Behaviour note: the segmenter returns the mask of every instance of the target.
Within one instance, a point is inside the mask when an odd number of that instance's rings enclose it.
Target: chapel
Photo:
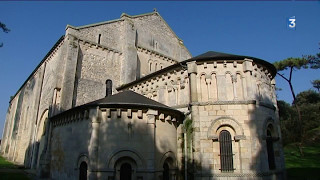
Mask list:
[[[81,26],[67,25],[65,33],[54,45],[10,100],[0,150],[1,155],[9,160],[34,170],[40,178],[63,180],[152,180],[249,179],[285,179],[285,169],[279,118],[275,90],[275,81],[276,69],[271,63],[255,57],[211,51],[193,57],[183,43],[157,11],[133,16],[123,13],[119,19]]]

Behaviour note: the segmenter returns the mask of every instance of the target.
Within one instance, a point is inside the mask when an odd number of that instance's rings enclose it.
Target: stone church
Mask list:
[[[158,12],[154,12],[133,16],[123,13],[119,19],[76,27],[67,24],[65,35],[60,38],[11,99],[7,113],[0,151],[1,155],[14,162],[35,170],[39,177],[59,180],[68,179],[144,180],[223,179],[285,179],[285,169],[275,92],[275,81],[276,69],[271,63],[258,58],[210,51],[193,58],[188,50]]]

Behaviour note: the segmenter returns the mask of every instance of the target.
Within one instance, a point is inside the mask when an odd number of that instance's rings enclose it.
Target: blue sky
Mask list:
[[[171,2],[149,2],[145,1],[137,2],[132,1],[128,2],[102,2],[98,1],[92,2],[5,2],[0,1],[0,21],[6,24],[12,31],[7,34],[0,31],[0,42],[4,42],[4,47],[0,48],[0,76],[1,80],[0,97],[0,131],[1,135],[10,96],[14,95],[26,79],[54,44],[65,31],[66,24],[77,26],[116,19],[124,12],[130,15],[135,15],[150,12],[155,8],[167,22],[178,36],[183,40],[185,45],[194,56],[201,54],[210,50],[242,55],[254,56],[272,62],[290,57],[301,57],[302,55],[315,54],[319,52],[320,32],[320,1],[284,1],[278,2],[256,1],[252,2],[248,1],[240,2],[235,1],[223,2],[216,1],[186,2],[181,1]],[[299,70],[294,73],[294,85],[296,93],[312,88],[310,81],[316,79],[320,79],[320,70]],[[278,93],[278,99],[292,103],[292,98],[286,82],[277,77],[277,87],[284,89]],[[287,17],[296,16],[296,30],[287,29]]]

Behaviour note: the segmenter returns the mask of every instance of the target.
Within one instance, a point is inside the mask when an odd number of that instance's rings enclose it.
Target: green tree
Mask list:
[[[302,106],[310,104],[315,104],[320,102],[320,94],[313,90],[308,90],[306,91],[301,92],[297,95],[296,100],[297,101],[293,103],[300,105],[298,106]]]
[[[277,75],[278,75],[288,82],[291,92],[293,99],[294,102],[296,99],[296,97],[292,83],[293,73],[294,70],[298,70],[302,68],[306,69],[310,68],[312,69],[316,69],[320,68],[320,53],[315,56],[305,56],[301,58],[293,58],[291,57],[280,61],[274,62],[274,66],[276,67],[277,71]],[[286,71],[287,70],[289,71],[289,75],[286,77],[282,72]]]
[[[10,29],[7,28],[5,24],[0,21],[0,29],[2,29],[4,33],[6,33],[10,32]],[[1,47],[3,47],[3,43],[1,41],[0,46]]]
[[[293,106],[283,101],[278,101],[279,117],[281,125],[281,131],[283,135],[283,140],[284,144],[287,144],[297,142],[301,142],[300,139],[305,139],[302,143],[309,143],[313,141],[313,139],[319,139],[320,137],[307,137],[313,129],[320,127],[320,94],[313,90],[309,90],[301,92],[297,96]],[[295,105],[299,105],[301,112],[301,116],[303,124],[301,126],[297,115],[297,111],[295,109]],[[301,130],[300,125],[303,129],[304,134],[300,134]]]
[[[300,129],[299,130],[297,115],[296,111],[292,108],[290,104],[284,101],[280,100],[276,102],[279,110],[279,118],[281,125],[281,129],[283,140],[284,145],[288,144],[299,141],[298,140],[296,134],[299,133]]]
[[[304,132],[306,132],[303,137],[304,141],[304,143],[315,143],[311,141],[314,138],[320,138],[318,137],[308,137],[308,132],[320,126],[320,94],[313,90],[308,90],[302,92],[297,95],[296,101],[295,103],[299,105],[300,108],[301,106],[301,116],[303,120],[303,124]]]
[[[316,88],[320,94],[320,79],[315,79],[317,80],[314,80],[311,82],[314,88]]]
[[[293,72],[294,70],[298,70],[302,68],[307,69],[311,68],[312,69],[316,69],[320,68],[320,53],[316,55],[312,55],[304,56],[301,58],[292,58],[292,57],[279,61],[275,62],[274,65],[276,67],[277,71],[277,75],[278,75],[286,81],[287,81],[293,98],[293,102],[297,102],[296,101],[296,95],[294,91],[293,84],[292,85]],[[303,142],[303,138],[305,133],[305,128],[303,128],[303,124],[304,125],[300,109],[298,104],[294,103],[294,105],[296,109],[298,117],[298,122],[297,127],[301,130],[296,134],[299,140],[299,149],[302,156],[303,156],[302,146]],[[288,72],[287,76],[282,72]]]

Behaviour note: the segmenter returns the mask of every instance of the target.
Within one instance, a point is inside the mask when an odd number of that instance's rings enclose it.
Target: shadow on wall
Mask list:
[[[156,125],[146,118],[148,117],[138,118],[136,113],[132,113],[132,117],[128,117],[127,110],[121,110],[120,116],[116,110],[111,112],[110,118],[107,118],[106,112],[100,112],[101,120],[98,124],[95,125],[88,119],[68,123],[52,128],[51,133],[48,128],[42,137],[41,135],[41,140],[28,148],[25,155],[25,167],[38,167],[41,161],[45,163],[46,158],[44,153],[39,151],[48,134],[52,134],[52,142],[49,149],[51,156],[49,160],[52,164],[55,155],[51,152],[56,152],[58,145],[64,152],[60,158],[60,170],[55,169],[53,173],[53,167],[46,167],[51,170],[50,177],[59,175],[63,179],[69,177],[73,177],[77,179],[82,176],[89,177],[96,177],[99,179],[115,180],[125,176],[130,176],[135,179],[175,179],[179,180],[186,179],[194,179],[194,173],[200,176],[203,174],[207,175],[211,173],[211,177],[219,178],[213,174],[212,168],[218,167],[204,167],[201,162],[194,161],[191,157],[195,151],[192,147],[190,139],[194,130],[192,127],[192,121],[190,120],[184,125],[188,127],[187,136],[187,150],[188,156],[187,165],[188,169],[187,174],[188,178],[185,178],[185,164],[184,157],[179,155],[184,154],[184,134],[176,134],[178,127],[183,125],[176,122],[164,120],[159,120],[159,115],[155,116],[156,120]],[[259,96],[256,96],[257,101],[248,112],[249,119],[250,135],[246,135],[248,145],[252,156],[246,166],[262,179],[268,179],[272,178],[281,179],[286,179],[283,173],[284,167],[284,163],[279,124],[276,109],[271,103],[271,99],[264,99]],[[228,135],[222,135],[223,130],[217,140],[219,144],[221,140],[225,142],[230,139],[234,142],[234,137],[228,137]],[[223,159],[214,159],[218,161],[229,161],[227,156]],[[238,178],[232,175],[232,170],[226,173],[231,174],[229,179]],[[228,151],[228,145],[220,145],[220,152],[222,146]],[[98,135],[98,144],[92,142]],[[97,125],[99,129],[96,133],[93,129]],[[235,147],[231,147],[232,151],[236,152]],[[60,133],[59,138],[53,134]],[[41,159],[33,158],[42,156]],[[143,110],[144,117],[146,110]],[[206,151],[202,148],[201,152]]]
[[[132,118],[128,118],[127,113],[123,111],[120,118],[103,119],[100,124],[99,135],[99,148],[97,164],[97,168],[105,172],[97,173],[98,179],[121,179],[119,178],[129,176],[133,179],[182,179],[180,177],[177,160],[177,141],[176,132],[179,125],[178,123],[164,120],[159,120],[159,116],[156,116],[155,124],[147,119],[149,117],[139,118],[135,117],[135,113],[132,114]],[[144,114],[147,110],[143,110]],[[113,114],[111,117],[115,117]]]
[[[256,172],[261,178],[266,179],[286,179],[285,171],[284,156],[279,118],[278,115],[278,108],[272,103],[276,103],[272,99],[265,97],[261,97],[261,95],[256,95],[256,105],[249,113],[249,118],[252,119],[249,123],[250,130],[252,147],[253,151],[252,156],[252,160],[250,168]]]
[[[277,109],[273,104],[272,99],[262,97],[256,94],[255,101],[248,105],[248,117],[249,121],[245,120],[244,121],[242,126],[247,126],[244,131],[245,139],[240,140],[232,133],[228,133],[228,127],[232,132],[233,125],[222,122],[217,129],[223,129],[218,132],[218,137],[213,137],[212,143],[216,143],[216,145],[202,144],[202,149],[200,149],[201,162],[193,160],[191,157],[195,155],[197,149],[191,148],[192,145],[200,142],[189,142],[190,137],[194,137],[193,133],[198,130],[194,128],[189,124],[193,121],[189,120],[184,124],[187,129],[188,158],[187,162],[188,172],[188,179],[194,179],[192,175],[195,175],[201,179],[209,179],[207,178],[219,179],[286,179],[285,175],[284,156],[282,146],[282,141],[280,129],[280,124]],[[208,149],[217,148],[213,153],[208,156]],[[227,115],[224,117],[233,119],[233,115]],[[214,158],[213,161],[219,161],[219,163],[211,162],[212,154]],[[184,163],[180,171],[183,176]],[[203,165],[205,161],[209,162],[207,166]],[[215,116],[218,118],[216,119],[223,118],[223,116]],[[234,116],[235,121],[239,121],[236,116]],[[204,140],[201,138],[200,143]],[[217,175],[213,173],[217,171]],[[183,144],[180,145],[183,149]],[[238,160],[239,165],[236,165]],[[209,148],[203,147],[208,146]]]

